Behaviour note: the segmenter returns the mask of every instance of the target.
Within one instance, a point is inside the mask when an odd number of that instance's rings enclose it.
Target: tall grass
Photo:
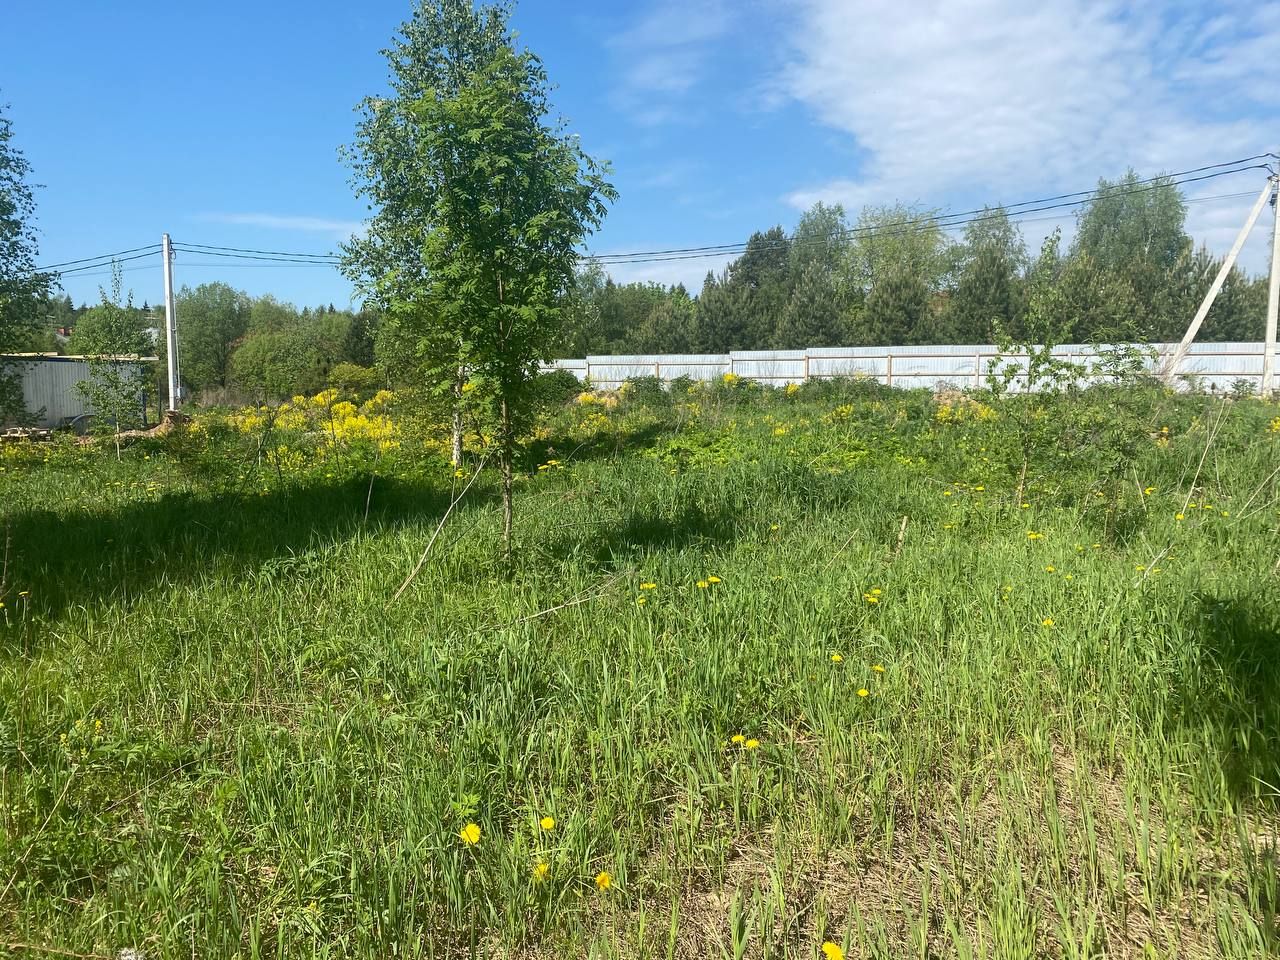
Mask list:
[[[8,455],[0,481],[6,542],[0,652],[0,956],[145,950],[148,957],[382,956],[815,957],[826,942],[850,957],[1256,957],[1280,953],[1276,851],[1280,829],[1280,598],[1276,575],[1280,450],[1274,406],[1141,390],[1049,398],[952,399],[834,386],[770,395],[740,383],[683,396],[573,406],[550,417],[532,441],[517,503],[517,565],[503,567],[492,483],[483,477],[454,511],[421,571],[396,603],[389,603],[463,481],[407,441],[395,457],[313,460],[284,472],[218,435],[135,446],[116,457],[66,450]]]

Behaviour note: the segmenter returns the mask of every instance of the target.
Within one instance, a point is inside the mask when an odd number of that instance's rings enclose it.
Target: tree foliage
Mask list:
[[[549,122],[548,81],[542,62],[529,50],[517,51],[507,25],[508,8],[443,0],[420,4],[389,57],[396,98],[368,102],[352,152],[359,188],[375,209],[368,235],[346,247],[346,269],[386,305],[395,322],[417,340],[425,377],[438,390],[457,390],[458,370],[465,370],[493,406],[497,458],[503,474],[504,542],[509,553],[512,516],[512,472],[517,432],[526,409],[520,395],[561,338],[580,242],[601,221],[614,192],[602,169],[562,128]]]

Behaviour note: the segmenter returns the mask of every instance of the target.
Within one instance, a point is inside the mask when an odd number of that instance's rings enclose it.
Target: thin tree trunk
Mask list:
[[[503,489],[503,530],[504,556],[509,565],[512,555],[511,537],[513,520],[513,499],[512,495],[513,475],[513,444],[511,420],[507,399],[504,395],[501,402],[501,431],[500,454]]]
[[[454,403],[452,417],[452,462],[456,469],[462,467],[463,447],[462,398],[462,391],[465,375],[465,368],[459,365],[454,387]]]

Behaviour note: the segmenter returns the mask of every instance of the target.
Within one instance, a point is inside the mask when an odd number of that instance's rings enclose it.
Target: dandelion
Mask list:
[[[1025,502],[1020,504],[1020,508],[1023,509],[1028,509],[1030,508],[1030,504]]]
[[[875,672],[881,674],[885,673],[885,667],[880,664],[874,664],[871,669]]]
[[[1056,568],[1052,565],[1046,565],[1043,570],[1048,573],[1054,573]]]
[[[549,873],[549,866],[546,862],[540,861],[533,868],[533,872],[534,876],[537,881],[542,881],[546,879]]]
[[[1152,486],[1147,486],[1143,491],[1144,495],[1149,496],[1153,494],[1156,490],[1156,487]]]
[[[1033,541],[1043,539],[1044,534],[1039,532],[1033,531],[1027,531],[1027,539]]]
[[[780,529],[780,525],[776,523],[770,525],[770,531],[777,531]]]
[[[635,603],[639,606],[642,606],[646,604],[647,598],[643,596],[638,596]]]
[[[1185,516],[1182,512],[1175,515],[1175,521],[1181,521],[1185,520]]]
[[[879,597],[874,595],[870,593],[865,593],[863,596],[865,602],[869,604],[877,604],[879,601]]]
[[[736,734],[732,736],[731,740],[734,744],[738,744],[740,745],[744,743],[746,739],[744,735],[740,734]]]
[[[554,818],[550,816],[545,816],[540,819],[539,825],[543,831],[551,831],[555,826],[556,822]]]
[[[882,590],[878,588],[873,588],[869,591],[871,595],[879,597],[882,593]]]
[[[760,740],[753,738],[751,738],[746,740],[744,745],[747,750],[756,750],[760,745]]]
[[[1049,617],[1045,617],[1041,622],[1043,627],[1049,628],[1053,627],[1055,623],[1053,619]]]
[[[707,582],[711,584],[717,584],[723,581],[717,576],[713,575],[708,577],[707,578]]]
[[[985,486],[981,485],[977,485],[979,486],[974,487],[974,491],[981,492],[985,491]]]
[[[612,877],[608,872],[602,871],[595,876],[595,883],[599,891],[606,891],[610,889],[612,885]]]
[[[481,829],[476,823],[468,823],[459,831],[459,835],[464,844],[468,846],[472,846],[478,843],[481,837]]]
[[[866,688],[860,688],[857,692],[857,696],[864,698],[869,696],[869,690]]]
[[[831,654],[831,661],[836,664],[843,662],[843,657],[840,653],[836,652]]]
[[[644,582],[639,585],[640,590],[650,591],[656,589],[656,583],[652,582]]]
[[[947,490],[943,492],[943,496],[947,496],[948,497],[953,496],[953,491],[949,490]]]
[[[698,580],[696,586],[700,589],[707,589],[709,585],[708,580]]]
[[[826,960],[844,960],[844,953],[840,946],[830,941],[826,941],[821,946],[821,952]]]

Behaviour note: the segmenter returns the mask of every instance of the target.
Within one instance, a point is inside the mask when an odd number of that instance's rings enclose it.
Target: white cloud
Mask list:
[[[209,222],[306,232],[327,233],[344,238],[364,232],[365,226],[361,222],[348,220],[251,212],[252,213],[208,213],[199,215],[196,219]]]
[[[619,80],[614,90],[614,99],[620,109],[627,111],[633,123],[643,126],[658,126],[686,116],[680,105],[697,83],[704,77],[713,42],[728,30],[731,22],[729,7],[724,0],[660,0],[626,30],[610,39],[608,45],[618,63]]]
[[[1280,55],[1280,4],[1264,9],[1230,0],[1213,8],[1221,15],[1211,19],[1194,3],[1133,4],[1124,0],[1070,0],[1040,5],[1011,0],[941,0],[906,6],[896,0],[800,0],[791,61],[780,76],[782,90],[811,109],[821,123],[851,136],[865,157],[855,175],[798,187],[785,198],[800,209],[819,199],[851,207],[898,200],[942,204],[961,198],[1008,202],[1091,186],[1098,176],[1119,176],[1130,166],[1146,174],[1183,169],[1260,152],[1274,142],[1274,121],[1258,107]],[[1227,227],[1213,223],[1230,206],[1194,205],[1189,222],[1217,249]],[[1209,182],[1213,194],[1261,188],[1262,172]],[[1247,265],[1256,268],[1254,244]]]

